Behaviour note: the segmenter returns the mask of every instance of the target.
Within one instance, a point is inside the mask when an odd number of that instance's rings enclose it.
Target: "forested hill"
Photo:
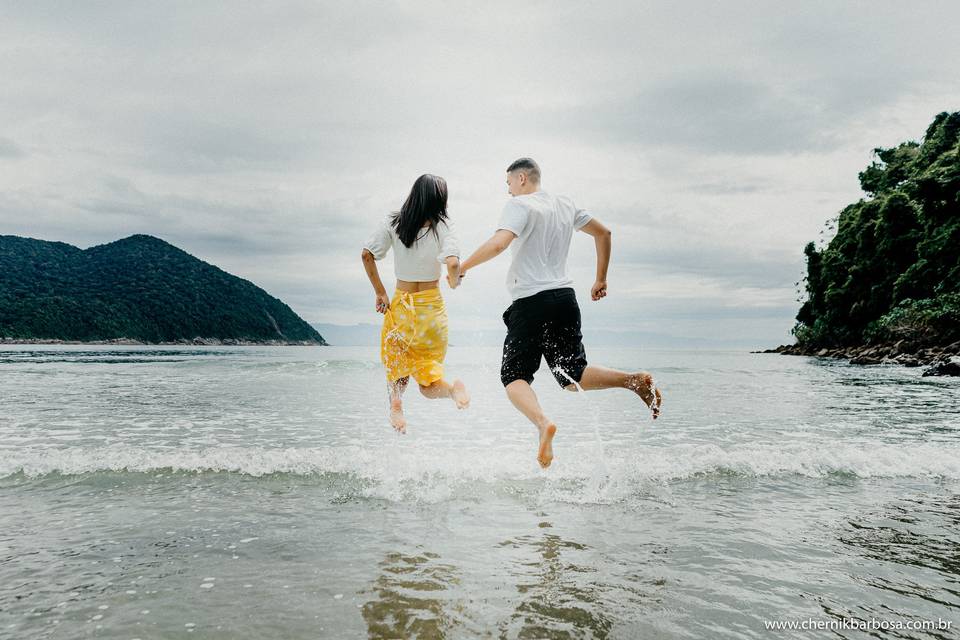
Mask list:
[[[845,207],[834,221],[837,233],[826,246],[818,249],[812,241],[806,247],[807,274],[805,284],[807,298],[799,312],[793,332],[801,348],[834,348],[860,345],[900,343],[910,349],[947,345],[960,339],[960,112],[937,114],[921,142],[905,142],[893,148],[876,148],[876,160],[859,174],[860,184],[867,197]]]
[[[158,238],[141,234],[82,250],[68,244],[0,234],[0,338],[30,340],[100,341],[124,338],[147,343],[194,341],[197,337],[209,341],[325,344],[320,334],[282,302],[255,285],[207,263]]]

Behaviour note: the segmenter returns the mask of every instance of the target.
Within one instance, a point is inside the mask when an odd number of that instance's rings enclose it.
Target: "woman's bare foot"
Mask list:
[[[390,401],[390,421],[392,426],[398,433],[405,434],[406,430],[406,421],[403,413],[402,402],[399,398]]]
[[[552,423],[547,424],[538,428],[540,436],[540,441],[537,458],[540,465],[544,469],[550,466],[553,460],[552,441],[557,429],[556,425]]]
[[[464,409],[468,407],[470,402],[470,397],[463,382],[459,379],[454,381],[451,392],[451,396],[455,403],[458,409]]]
[[[626,387],[636,392],[651,410],[653,419],[655,419],[659,416],[662,399],[662,395],[660,389],[653,386],[653,378],[651,374],[644,372],[634,374],[630,374]]]

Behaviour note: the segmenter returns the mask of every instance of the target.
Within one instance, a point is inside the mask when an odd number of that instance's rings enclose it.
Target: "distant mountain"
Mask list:
[[[147,235],[136,235],[83,250],[66,243],[0,235],[0,338],[30,340],[98,341],[124,339],[148,343],[193,341],[243,343],[326,344],[320,334],[281,301],[250,282],[219,269],[158,238]]]

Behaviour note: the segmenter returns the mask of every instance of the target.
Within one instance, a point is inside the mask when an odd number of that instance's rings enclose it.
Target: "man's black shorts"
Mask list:
[[[565,387],[574,381],[579,382],[587,363],[581,332],[581,315],[574,291],[571,287],[544,291],[531,296],[515,300],[502,316],[508,330],[504,345],[501,372],[501,381],[505,386],[519,378],[531,383],[540,365],[541,355],[545,357],[555,378],[560,385]]]

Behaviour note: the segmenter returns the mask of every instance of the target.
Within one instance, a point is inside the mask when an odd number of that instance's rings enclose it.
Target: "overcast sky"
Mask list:
[[[229,3],[0,2],[0,232],[66,242],[84,248],[137,233],[153,234],[268,290],[309,321],[349,324],[379,321],[359,258],[361,243],[383,215],[399,207],[418,174],[444,175],[450,187],[449,207],[468,252],[492,233],[505,200],[504,168],[518,156],[532,156],[542,165],[544,190],[569,195],[615,231],[608,299],[592,304],[593,245],[585,233],[575,236],[570,260],[587,326],[767,346],[787,341],[798,305],[794,285],[804,274],[802,248],[841,207],[862,197],[856,174],[870,162],[872,148],[920,138],[936,112],[960,109],[960,4],[953,2],[694,3],[582,2],[401,2]],[[472,273],[462,289],[446,294],[452,325],[469,331],[496,328],[509,301],[503,282],[507,256]],[[386,281],[394,274],[390,259],[380,262]]]

